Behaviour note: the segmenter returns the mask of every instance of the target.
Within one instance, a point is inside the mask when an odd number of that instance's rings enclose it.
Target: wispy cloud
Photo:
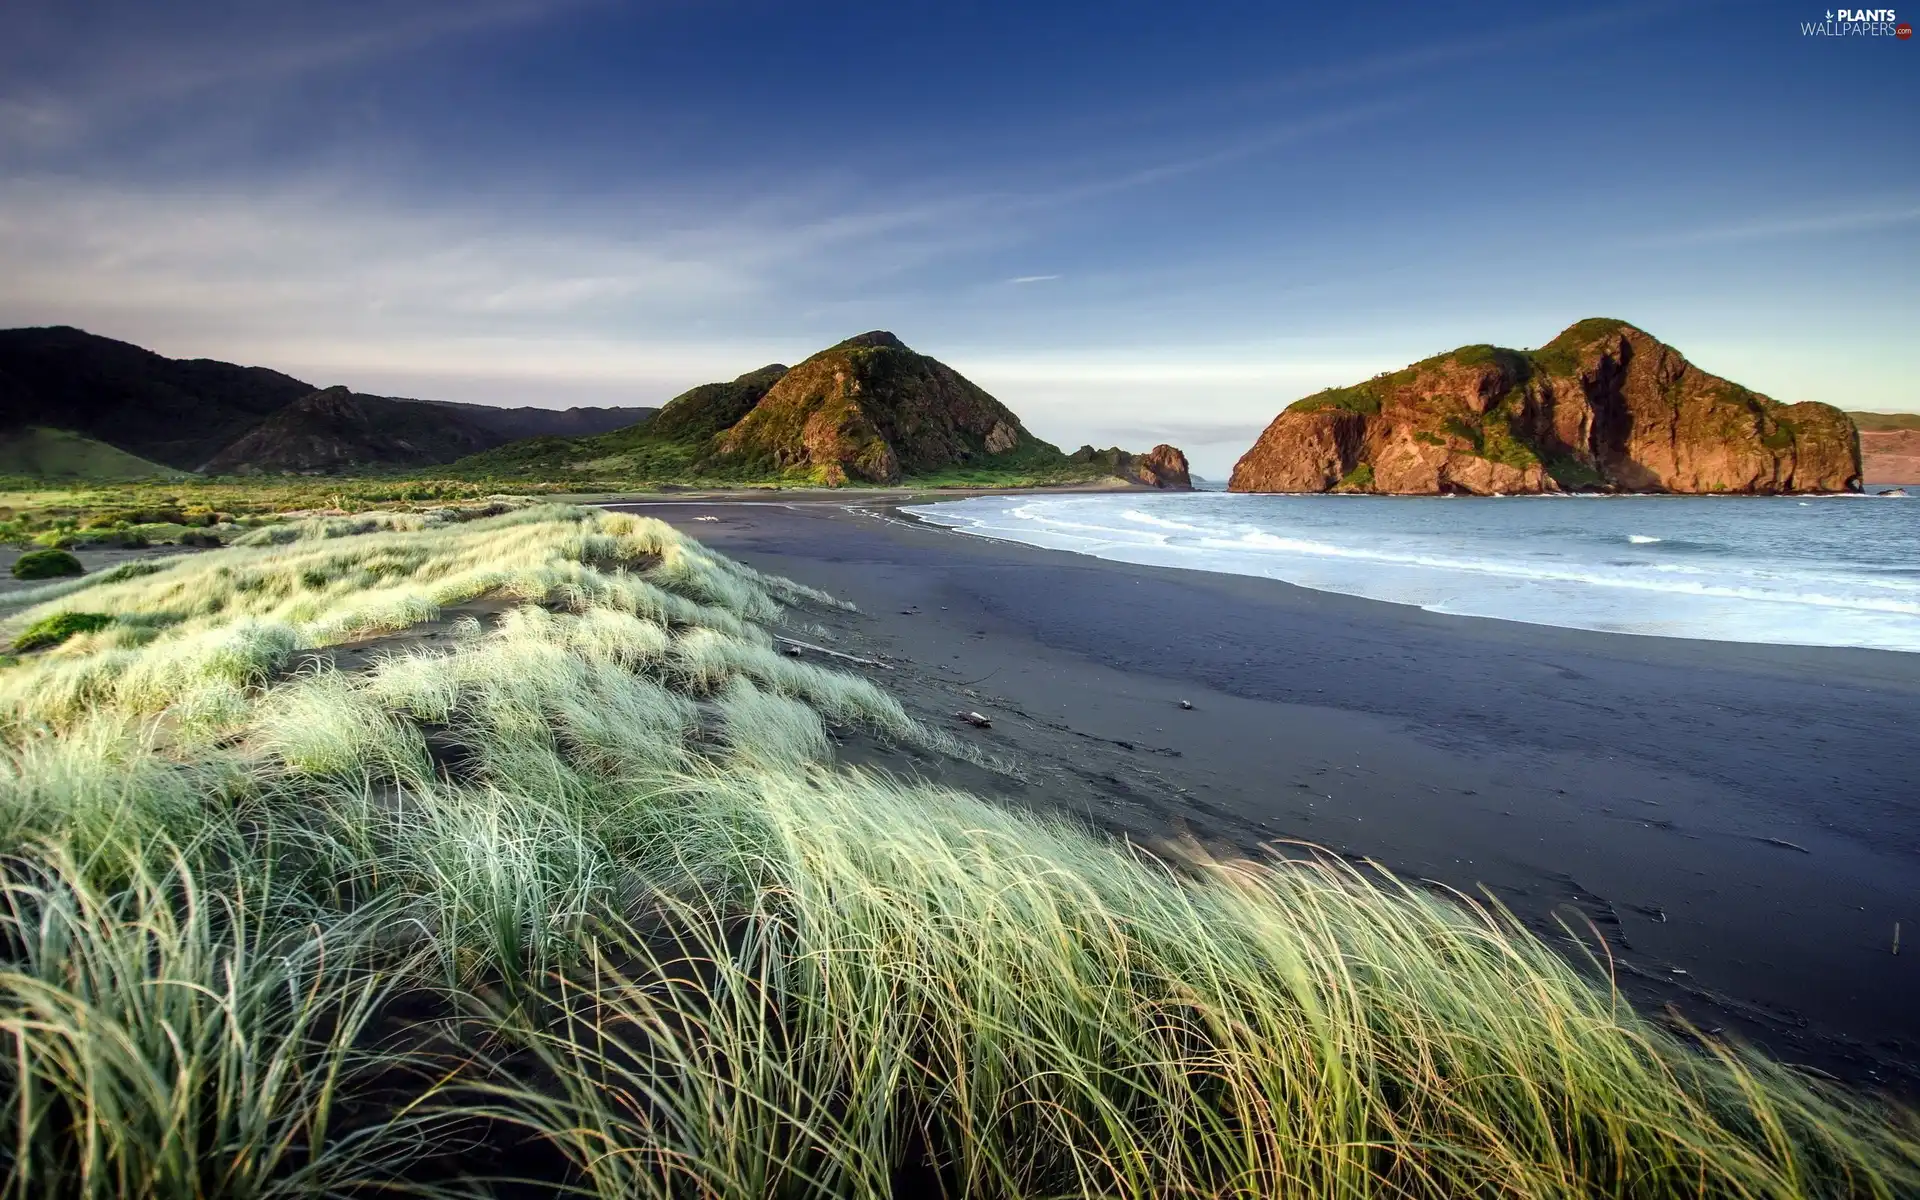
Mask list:
[[[796,201],[649,213],[616,204],[508,214],[447,204],[408,206],[351,184],[260,184],[227,190],[87,182],[63,177],[0,183],[0,325],[70,323],[177,354],[210,356],[344,373],[357,367],[383,377],[606,382],[641,378],[689,384],[793,357],[881,318],[874,301],[900,273],[996,235],[968,223],[951,203],[818,211]]]
[[[54,7],[0,20],[0,42],[10,45],[0,58],[0,148],[35,150],[69,145],[121,122],[151,118],[154,108],[222,89],[291,81],[315,73],[401,54],[445,39],[538,19],[599,0],[419,0],[398,6],[366,0],[341,0],[327,4],[215,5],[200,11],[116,0],[74,0]]]
[[[1039,274],[1037,275],[1026,275],[1013,277],[1006,282],[1012,284],[1028,284],[1058,280],[1064,277],[1059,274]]]
[[[1840,199],[1831,203],[1824,212],[1758,217],[1679,230],[1635,240],[1636,245],[1676,245],[1769,240],[1861,232],[1920,222],[1920,203],[1905,201],[1891,203]]]

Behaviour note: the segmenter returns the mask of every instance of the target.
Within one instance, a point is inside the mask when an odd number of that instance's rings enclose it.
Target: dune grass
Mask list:
[[[1686,1043],[1635,1014],[1606,984],[1603,965],[1567,962],[1496,909],[1314,856],[1268,862],[1154,857],[954,791],[836,764],[835,737],[851,730],[941,753],[952,747],[869,681],[776,654],[764,626],[830,599],[745,569],[646,519],[546,506],[460,523],[327,525],[9,601],[8,634],[71,610],[114,617],[0,671],[0,1058],[12,1101],[0,1110],[0,1178],[8,1196],[520,1195],[665,1196],[1906,1196],[1920,1191],[1920,1133],[1909,1116],[1723,1045]],[[330,659],[328,649],[396,633],[373,659]]]

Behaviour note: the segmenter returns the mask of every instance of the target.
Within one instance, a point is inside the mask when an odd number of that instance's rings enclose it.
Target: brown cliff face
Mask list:
[[[1817,403],[1782,404],[1694,367],[1672,348],[1623,321],[1580,321],[1540,350],[1525,352],[1486,346],[1466,347],[1364,383],[1307,397],[1280,413],[1236,466],[1228,488],[1238,491],[1512,494],[1578,490],[1702,493],[1779,493],[1859,490],[1860,448],[1851,422],[1840,410]]]
[[[1057,456],[1059,451],[1031,435],[1008,408],[944,364],[911,351],[892,334],[876,331],[839,343],[787,371],[744,417],[718,437],[718,454],[733,464],[782,471],[804,467],[817,481],[836,485],[852,481],[893,484],[903,477],[963,464],[987,466],[1038,451]]]

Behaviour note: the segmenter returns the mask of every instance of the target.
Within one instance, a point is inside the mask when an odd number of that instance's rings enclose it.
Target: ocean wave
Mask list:
[[[1356,505],[1315,497],[1158,498],[1154,497],[979,498],[918,509],[930,518],[966,518],[964,532],[1123,561],[1280,579],[1297,585],[1448,613],[1613,632],[1920,651],[1920,582],[1907,564],[1920,559],[1920,541],[1900,522],[1860,525],[1859,512],[1813,519],[1793,500],[1755,500],[1747,507],[1690,505],[1688,498],[1655,497],[1662,536],[1632,530],[1649,513],[1613,512],[1635,500],[1617,498],[1595,521],[1523,518],[1526,508],[1467,500],[1465,510],[1402,500]],[[1656,553],[1621,555],[1622,546],[1660,547]]]
[[[1654,575],[1640,575],[1624,571],[1608,574],[1580,568],[1549,568],[1505,559],[1468,559],[1428,554],[1411,554],[1343,546],[1264,533],[1251,533],[1236,539],[1204,539],[1204,545],[1225,551],[1251,549],[1471,575],[1661,593],[1920,616],[1920,600],[1841,595],[1740,584],[1710,583],[1676,577],[1666,570]]]
[[[1205,528],[1187,523],[1159,518],[1149,514],[1130,509],[1121,514],[1124,519],[1138,523],[1173,530],[1193,532],[1208,532]]]

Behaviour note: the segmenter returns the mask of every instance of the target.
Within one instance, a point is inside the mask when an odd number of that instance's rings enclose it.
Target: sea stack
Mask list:
[[[1592,319],[1578,322],[1538,350],[1520,351],[1485,345],[1467,346],[1351,387],[1330,389],[1296,402],[1280,413],[1234,468],[1228,489],[1238,492],[1362,492],[1392,494],[1506,494],[1581,491],[1753,494],[1852,492],[1861,489],[1860,447],[1853,424],[1842,410],[1821,403],[1784,404],[1695,367],[1673,348],[1622,320]]]

